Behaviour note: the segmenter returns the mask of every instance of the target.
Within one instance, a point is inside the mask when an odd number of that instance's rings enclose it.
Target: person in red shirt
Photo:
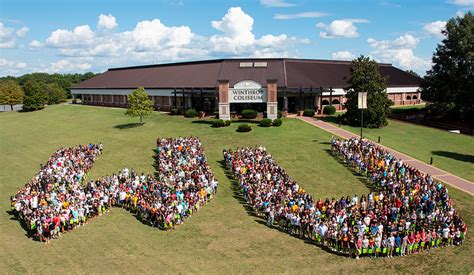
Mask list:
[[[413,231],[411,231],[409,236],[408,239],[408,255],[411,254],[412,254],[414,243],[415,245],[415,236]]]

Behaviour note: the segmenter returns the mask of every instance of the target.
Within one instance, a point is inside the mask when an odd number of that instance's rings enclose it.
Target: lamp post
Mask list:
[[[358,95],[358,107],[361,111],[361,124],[360,135],[360,139],[364,138],[363,137],[363,110],[367,108],[367,92],[359,92]]]

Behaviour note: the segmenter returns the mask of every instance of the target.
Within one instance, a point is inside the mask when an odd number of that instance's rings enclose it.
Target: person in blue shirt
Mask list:
[[[399,234],[396,234],[395,239],[395,244],[396,250],[395,250],[397,254],[398,256],[400,252],[400,250],[402,240]]]

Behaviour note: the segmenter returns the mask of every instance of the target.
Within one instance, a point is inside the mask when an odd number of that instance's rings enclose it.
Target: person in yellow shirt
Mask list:
[[[133,210],[136,211],[137,207],[138,197],[136,194],[134,195],[132,201],[133,199]]]

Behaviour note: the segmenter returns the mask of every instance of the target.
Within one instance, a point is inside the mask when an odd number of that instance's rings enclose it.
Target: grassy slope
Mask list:
[[[49,107],[45,110],[33,113],[10,113],[0,114],[0,152],[2,159],[0,174],[0,273],[22,272],[48,273],[57,272],[95,272],[108,273],[120,271],[126,273],[137,272],[160,273],[181,272],[210,273],[285,272],[363,272],[370,271],[427,272],[470,272],[474,267],[471,257],[474,253],[474,243],[471,235],[464,247],[440,249],[429,254],[400,258],[377,260],[364,259],[358,261],[330,254],[311,244],[265,226],[260,219],[247,212],[235,192],[235,185],[226,176],[220,164],[222,148],[263,144],[272,152],[278,162],[311,193],[318,197],[350,195],[369,192],[364,183],[327,153],[330,134],[295,119],[287,119],[281,128],[262,128],[255,126],[251,133],[235,133],[236,125],[219,129],[210,128],[208,124],[191,123],[192,119],[173,117],[153,113],[142,128],[120,129],[131,120],[123,115],[123,110],[81,106],[64,105]],[[9,197],[32,176],[54,151],[60,147],[91,142],[103,142],[105,151],[96,164],[90,176],[95,177],[116,171],[126,165],[140,171],[153,172],[152,148],[158,136],[174,136],[195,135],[202,139],[210,164],[220,183],[218,197],[175,231],[164,232],[142,224],[126,211],[115,208],[109,213],[47,245],[26,238],[20,224],[8,215]],[[450,189],[459,209],[472,229],[474,223],[474,204],[472,197],[455,189]]]
[[[417,159],[429,163],[431,156],[434,160],[433,165],[437,167],[473,182],[474,182],[474,138],[467,135],[455,134],[432,128],[401,122],[394,120],[389,120],[389,125],[380,129],[363,129],[364,137],[377,141],[378,137],[381,136],[381,144],[390,147]],[[360,127],[354,127],[343,125],[341,128],[360,135]],[[330,122],[335,122],[334,118],[328,117],[323,120]]]

